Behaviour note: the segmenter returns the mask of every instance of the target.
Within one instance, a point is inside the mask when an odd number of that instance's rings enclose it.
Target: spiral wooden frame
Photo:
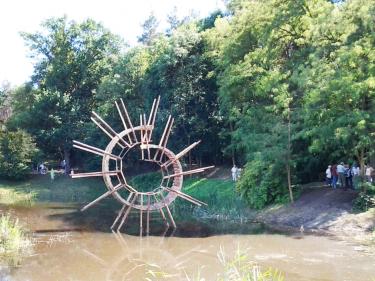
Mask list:
[[[200,141],[193,143],[177,154],[175,154],[167,148],[167,144],[174,120],[170,115],[158,145],[152,143],[152,135],[155,124],[156,114],[160,101],[160,97],[153,102],[148,120],[145,114],[140,115],[140,125],[134,127],[129,116],[128,112],[122,99],[115,103],[124,127],[123,131],[119,133],[115,132],[99,115],[93,112],[91,119],[111,140],[104,150],[74,140],[74,147],[97,155],[102,156],[102,171],[86,173],[72,174],[72,178],[93,177],[103,177],[106,187],[109,190],[85,206],[81,210],[83,211],[99,202],[103,199],[111,195],[123,205],[111,227],[113,229],[117,226],[117,231],[120,231],[132,209],[138,210],[140,215],[140,233],[143,233],[143,212],[146,212],[146,232],[149,233],[150,212],[158,211],[168,227],[170,222],[175,229],[176,225],[170,210],[169,205],[178,197],[200,206],[206,204],[182,192],[183,176],[185,175],[199,173],[214,166],[211,166],[187,171],[183,171],[180,159],[196,146]],[[123,161],[130,150],[140,150],[141,154],[141,160],[154,163],[159,166],[162,174],[162,180],[159,186],[148,192],[139,191],[130,185],[127,181],[124,172]],[[118,153],[113,152],[115,149],[121,151]],[[111,166],[115,166],[115,170],[110,169]],[[167,216],[163,213],[165,208]]]

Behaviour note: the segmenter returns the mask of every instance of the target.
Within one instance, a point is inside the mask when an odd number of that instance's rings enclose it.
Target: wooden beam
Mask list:
[[[200,140],[196,142],[195,142],[177,154],[174,158],[175,159],[171,159],[161,165],[161,167],[165,167],[166,168],[170,165],[178,160],[182,157],[187,153],[201,142]]]
[[[128,127],[126,123],[125,119],[121,111],[121,110],[117,101],[115,101],[115,104],[120,117],[123,124],[125,130],[129,129],[128,128]],[[127,137],[130,145],[134,144],[133,143],[133,142],[129,134],[127,134]]]
[[[123,204],[123,206],[119,212],[118,215],[113,223],[111,227],[112,230],[116,224],[123,213],[125,209],[128,206],[125,204]],[[134,194],[134,193],[130,193],[127,199],[127,201],[128,203],[130,199]]]
[[[130,204],[124,214],[120,224],[118,228],[117,227],[117,231],[121,231],[120,230],[124,223],[130,212],[133,207],[134,202],[138,196],[138,194],[135,194],[131,202],[130,203]]]
[[[101,149],[88,145],[74,140],[73,143],[73,147],[80,149],[84,151],[90,152],[101,156],[108,155],[111,159],[116,160],[122,160],[120,157],[107,152]]]
[[[163,220],[167,227],[169,227],[169,224],[164,213],[163,208],[160,208],[159,211],[161,215]],[[153,196],[155,200],[157,203],[160,202],[157,198],[155,194]],[[163,201],[162,203],[165,205],[165,204]]]
[[[119,141],[118,146],[119,144],[122,148],[129,147],[127,148],[131,147],[131,145],[118,135],[118,133],[113,130],[111,126],[107,123],[97,114],[93,111],[92,114],[91,120],[108,136],[112,139],[116,137],[120,140]]]
[[[114,189],[106,192],[91,202],[82,208],[81,207],[81,211],[83,211],[94,205],[103,199],[112,194],[125,186],[121,185],[123,184],[119,184],[115,186]]]
[[[125,105],[123,101],[123,99],[120,99],[121,102],[119,106],[119,113],[121,118],[121,116],[124,118],[122,118],[125,129],[131,129],[133,137],[134,137],[135,142],[138,142],[137,136],[136,136],[133,125],[130,118],[127,110]],[[126,121],[129,124],[127,125],[126,126]],[[120,112],[123,111],[124,115]]]
[[[105,175],[114,176],[119,175],[117,174],[121,172],[118,170],[114,170],[116,171],[100,172],[93,172],[83,173],[71,174],[71,177],[73,178],[77,178],[94,177],[100,177]]]
[[[152,196],[148,195],[147,204],[147,215],[146,230],[146,234],[149,234],[150,227],[149,223],[150,225],[150,211],[151,197]]]
[[[161,138],[159,144],[162,148],[160,158],[159,162],[160,160],[161,162],[162,157],[164,154],[164,150],[166,147],[171,130],[174,122],[174,119],[173,119],[170,114],[169,116],[165,127]],[[159,151],[158,149],[155,153],[154,158],[155,161],[157,157],[158,157]]]
[[[209,167],[200,168],[188,171],[183,172],[170,175],[162,177],[164,178],[162,179],[166,179],[178,176],[187,175],[198,173],[202,172],[208,169],[214,168],[216,166],[207,166]]]
[[[165,190],[176,193],[177,195],[186,200],[197,205],[201,206],[202,205],[206,205],[207,207],[207,204],[197,199],[196,199],[189,195],[180,191],[172,189],[172,188],[167,187],[163,187]]]

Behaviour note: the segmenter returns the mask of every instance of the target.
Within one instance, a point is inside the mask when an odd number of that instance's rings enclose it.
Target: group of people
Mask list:
[[[342,188],[346,188],[357,189],[361,173],[360,168],[354,163],[353,165],[345,164],[342,161],[340,164],[328,165],[326,172],[326,184],[332,187],[336,189],[339,185]],[[373,181],[372,174],[374,170],[371,166],[367,165],[365,168],[366,181],[372,183]]]
[[[46,175],[48,171],[48,170],[47,166],[43,163],[41,163],[41,164],[37,166],[37,172],[42,175]],[[62,170],[63,170],[66,175],[67,173],[67,167],[65,159],[60,162],[60,166]],[[51,180],[53,181],[55,177],[55,170],[52,168],[51,167],[50,174]]]
[[[236,182],[239,178],[241,174],[242,170],[243,169],[239,168],[235,165],[234,164],[231,170],[232,178],[233,182]]]

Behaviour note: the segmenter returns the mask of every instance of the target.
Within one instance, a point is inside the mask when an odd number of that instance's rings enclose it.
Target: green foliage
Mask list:
[[[230,180],[217,179],[197,178],[189,178],[184,181],[183,191],[197,199],[206,203],[209,205],[203,208],[211,214],[222,214],[230,216],[239,216],[243,211],[246,207],[245,202],[239,198],[238,194],[235,189],[233,182]]]
[[[255,158],[247,163],[243,172],[237,184],[237,187],[239,191],[246,200],[251,208],[260,209],[271,203],[282,203],[287,202],[287,187],[285,181],[283,180],[286,176],[283,167],[280,167],[280,163],[275,160],[273,161],[265,158],[259,153]],[[279,174],[280,172],[285,174]]]
[[[65,158],[69,167],[71,144],[72,139],[81,137],[86,123],[90,121],[90,115],[95,103],[95,92],[103,77],[107,74],[114,59],[119,50],[119,40],[101,25],[91,20],[87,20],[81,23],[70,22],[65,18],[50,19],[43,23],[44,32],[26,33],[21,34],[31,51],[31,55],[36,59],[32,81],[34,87],[26,86],[16,95],[17,99],[13,119],[10,123],[14,126],[23,128],[35,136],[39,147],[46,153],[61,158]]]
[[[155,172],[151,173],[141,174],[131,178],[129,182],[132,187],[139,191],[141,191],[146,192],[151,191],[159,187],[162,179],[162,176],[160,172]]]
[[[8,215],[2,214],[0,218],[0,258],[1,262],[15,266],[19,263],[22,256],[30,251],[32,247],[32,243],[26,234],[24,230],[19,224],[18,219],[15,220]]]
[[[220,164],[231,158],[239,165],[247,165],[237,188],[253,208],[260,208],[275,202],[284,202],[297,184],[316,179],[326,165],[343,159],[357,162],[363,167],[365,162],[371,162],[375,154],[375,81],[375,26],[375,1],[355,0],[346,1],[306,0],[279,0],[257,1],[227,0],[228,15],[216,11],[202,21],[191,18],[177,20],[176,13],[169,17],[170,27],[165,34],[157,34],[156,29],[158,21],[153,14],[145,21],[140,41],[144,44],[121,51],[120,40],[104,28],[90,19],[80,23],[70,22],[65,18],[50,19],[43,24],[45,32],[22,34],[36,60],[32,82],[10,92],[13,114],[7,124],[9,129],[23,128],[31,134],[44,154],[56,158],[72,159],[81,167],[98,169],[97,159],[75,151],[71,156],[71,139],[80,139],[103,148],[109,140],[89,121],[90,111],[95,110],[118,132],[124,127],[112,103],[122,97],[126,101],[131,118],[136,124],[140,113],[151,107],[153,99],[160,94],[161,100],[156,127],[153,134],[153,143],[159,140],[169,113],[176,118],[168,147],[177,151],[201,138],[202,144],[189,154],[186,162],[201,164],[205,162]]]
[[[15,132],[4,131],[0,132],[0,178],[17,179],[21,179],[26,177],[30,173],[32,169],[31,165],[32,159],[36,152],[36,147],[31,136],[24,132],[19,130]]]
[[[367,183],[362,183],[360,186],[361,191],[356,199],[354,200],[353,205],[353,209],[356,211],[366,211],[370,209],[375,207],[375,187],[373,184],[369,183],[365,182]]]

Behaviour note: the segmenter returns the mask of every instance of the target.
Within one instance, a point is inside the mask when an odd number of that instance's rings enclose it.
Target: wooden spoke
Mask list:
[[[163,179],[166,179],[178,176],[188,175],[198,173],[203,172],[208,169],[214,168],[214,166],[207,166],[209,167],[200,168],[188,171],[178,173],[170,175],[164,176]]]
[[[136,134],[132,123],[125,105],[122,99],[120,99],[120,103],[116,102],[115,102],[118,112],[123,123],[124,127],[126,130],[129,129],[132,131],[133,139],[134,137],[134,142],[138,142]]]
[[[150,209],[151,199],[150,195],[148,195],[147,200],[147,215],[146,230],[146,234],[149,234],[150,226],[149,228],[150,216]]]
[[[168,221],[167,221],[164,213],[163,208],[159,208],[159,210],[163,220],[167,227],[169,227],[169,225]],[[155,202],[159,203],[159,201],[156,196],[157,195],[153,195],[153,196],[155,200]]]
[[[92,112],[92,115],[91,120],[108,136],[112,139],[116,137],[120,140],[119,141],[118,145],[122,147],[122,148],[126,147],[130,147],[131,145],[123,139],[112,129],[110,125],[105,122],[99,115],[94,112]]]
[[[132,208],[135,201],[139,195],[138,194],[134,194],[134,196],[123,216],[123,217],[119,226],[117,229],[117,231],[121,231],[120,230],[129,214]]]
[[[151,140],[153,129],[155,124],[156,116],[160,101],[160,97],[159,95],[157,99],[154,99],[153,104],[149,117],[147,124],[153,127],[152,128],[150,131],[148,138],[148,142],[151,142]]]
[[[115,186],[113,190],[108,191],[97,198],[82,208],[81,211],[83,211],[94,205],[103,199],[112,194],[125,186],[121,185],[123,184],[117,184],[119,185]]]
[[[73,141],[73,147],[89,152],[102,156],[109,156],[110,159],[117,160],[123,160],[118,156],[114,155],[98,148],[76,141]]]
[[[172,188],[164,187],[162,188],[168,191],[176,193],[178,196],[186,200],[199,206],[204,205],[208,206],[207,205],[207,204],[201,201],[194,198],[189,195],[177,190],[175,190]]]
[[[116,170],[115,171],[101,172],[94,172],[82,173],[72,174],[71,177],[73,178],[77,178],[94,177],[100,177],[106,175],[112,176],[116,176],[122,171]]]
[[[174,120],[170,115],[168,118],[166,125],[159,143],[160,150],[161,154],[159,158],[160,160],[158,161],[162,161],[162,158],[164,154],[164,151],[166,147],[171,130],[174,122]],[[154,160],[156,160],[158,156],[159,152],[159,150],[157,150],[154,157]]]
[[[161,165],[162,169],[163,167],[167,168],[170,165],[174,163],[182,157],[201,142],[202,141],[199,141],[195,142],[187,147],[176,155],[174,159],[171,159]]]

